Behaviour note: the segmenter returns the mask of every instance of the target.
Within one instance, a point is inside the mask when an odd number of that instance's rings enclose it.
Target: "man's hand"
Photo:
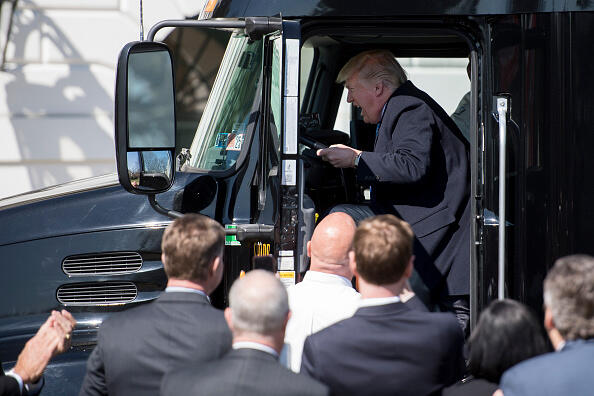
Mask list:
[[[19,356],[13,371],[20,376],[24,383],[34,383],[39,380],[45,368],[52,357],[67,350],[70,346],[71,334],[76,322],[69,312],[62,310],[62,313],[54,311],[34,336],[25,345]]]
[[[62,310],[60,313],[56,311],[52,311],[52,316],[55,320],[54,325],[58,328],[61,335],[60,342],[54,352],[54,356],[57,354],[64,352],[70,348],[72,331],[76,325],[76,321],[72,315],[66,310]]]
[[[334,166],[334,167],[343,168],[354,167],[354,161],[356,157],[361,151],[345,145],[341,144],[332,145],[328,148],[319,150],[317,151],[317,155]]]

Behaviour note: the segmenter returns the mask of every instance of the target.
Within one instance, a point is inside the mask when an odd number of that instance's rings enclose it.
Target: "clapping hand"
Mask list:
[[[67,350],[70,346],[72,332],[76,324],[75,320],[71,314],[65,310],[60,311],[62,312],[53,311],[46,321],[37,332],[25,345],[19,356],[13,371],[20,376],[24,383],[34,383],[39,380],[45,368],[52,357]]]

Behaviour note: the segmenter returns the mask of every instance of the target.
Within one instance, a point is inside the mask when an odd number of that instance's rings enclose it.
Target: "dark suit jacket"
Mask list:
[[[467,378],[443,390],[442,396],[492,396],[494,392],[498,389],[498,384],[490,382],[481,378]]]
[[[223,316],[222,312],[213,308],[205,297],[199,294],[182,292],[165,292],[155,301],[114,315],[104,322],[99,330],[98,343],[88,360],[86,373],[81,390],[80,395],[157,395],[163,374],[174,368],[192,363],[209,361],[223,356],[231,347],[231,335]]]
[[[281,365],[274,356],[262,351],[244,348],[231,351],[220,360],[181,370],[175,370],[166,375],[162,383],[161,396],[195,395],[215,396],[220,395],[255,396],[328,395],[328,388],[320,383],[308,377],[294,373]]]
[[[442,388],[453,383],[462,377],[465,367],[462,355],[463,336],[455,316],[449,313],[432,313],[413,310],[401,302],[385,305],[359,308],[353,316],[308,337],[305,341],[302,360],[301,372],[307,374],[329,386],[333,394],[342,395],[410,395],[418,396],[439,394]]]
[[[405,305],[409,308],[415,310],[425,312],[429,312],[429,310],[419,297],[416,295],[406,301]]]
[[[14,378],[9,376],[5,376],[4,372],[2,368],[2,364],[0,361],[0,396],[19,396],[21,395],[18,383]]]
[[[419,242],[415,246],[415,267],[429,288],[433,290],[447,276],[448,295],[469,294],[470,211],[469,205],[470,187],[469,153],[468,144],[452,120],[438,104],[424,92],[416,88],[412,82],[408,81],[399,87],[388,101],[379,128],[373,152],[362,152],[357,171],[358,182],[371,185],[371,207],[377,213],[394,213],[411,225]]]
[[[508,369],[503,375],[500,382],[500,387],[503,391],[505,396],[535,395],[544,396],[587,395],[594,395],[594,338],[568,342],[561,351],[544,354],[524,361]]]

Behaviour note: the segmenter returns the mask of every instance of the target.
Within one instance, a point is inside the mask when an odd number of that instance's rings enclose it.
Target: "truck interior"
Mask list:
[[[326,145],[343,143],[364,151],[373,151],[376,125],[364,124],[359,109],[346,103],[343,86],[335,82],[339,70],[349,59],[358,53],[373,48],[390,49],[406,70],[408,60],[442,59],[447,58],[458,60],[459,70],[465,70],[470,49],[466,41],[454,31],[416,28],[371,28],[363,26],[358,28],[351,28],[333,33],[326,29],[314,30],[303,39],[301,63],[301,104],[300,120],[301,134],[310,139]],[[313,200],[318,213],[322,214],[338,203],[363,203],[368,197],[363,186],[356,185],[353,169],[336,169],[317,158],[315,149],[304,147],[301,152],[305,165],[305,191]],[[414,84],[419,84],[413,77],[409,75]],[[431,87],[426,87],[427,92],[431,95]],[[468,80],[466,91],[471,87]],[[462,97],[456,97],[456,102]]]

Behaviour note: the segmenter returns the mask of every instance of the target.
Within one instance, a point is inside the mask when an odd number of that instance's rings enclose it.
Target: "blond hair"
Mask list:
[[[398,88],[402,84],[407,81],[406,73],[390,51],[386,50],[377,49],[362,52],[352,58],[343,66],[338,75],[336,81],[338,83],[343,83],[356,73],[358,73],[358,77],[365,82],[372,83],[380,82],[394,89]]]

